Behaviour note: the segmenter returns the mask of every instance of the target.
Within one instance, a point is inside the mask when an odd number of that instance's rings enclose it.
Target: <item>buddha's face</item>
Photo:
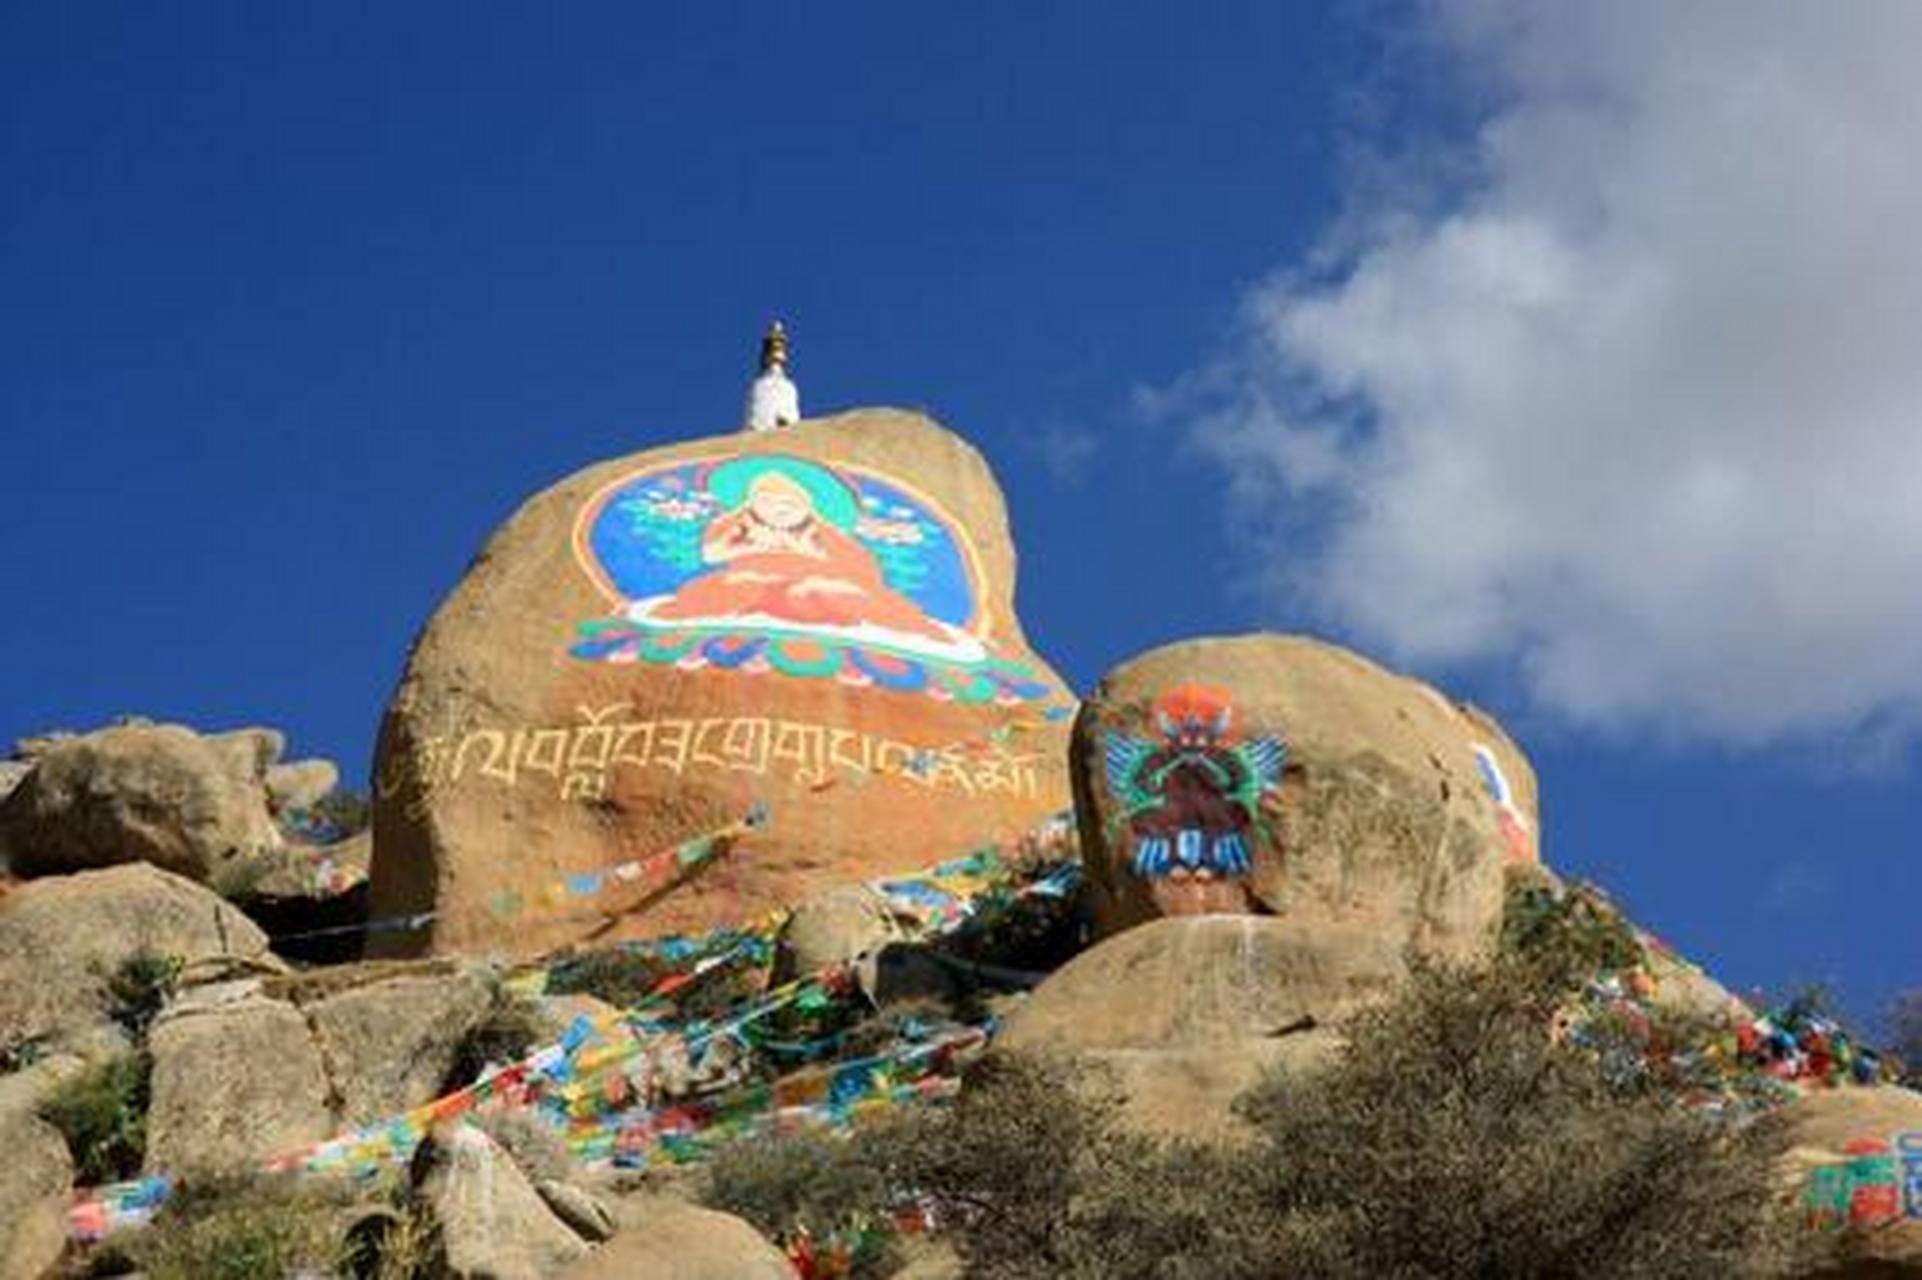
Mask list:
[[[747,507],[756,519],[767,526],[781,530],[792,530],[805,524],[813,515],[812,503],[805,489],[787,476],[771,472],[758,477],[748,486]]]

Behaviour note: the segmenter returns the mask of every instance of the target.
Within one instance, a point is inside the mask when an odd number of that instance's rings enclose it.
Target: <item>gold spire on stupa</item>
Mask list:
[[[760,357],[760,371],[764,374],[777,369],[785,371],[788,357],[788,341],[785,329],[780,319],[775,319],[770,324],[761,342]]]
[[[788,340],[785,328],[778,319],[769,324],[761,343],[759,373],[749,388],[744,426],[751,431],[766,431],[790,426],[800,420],[798,390],[787,375]]]

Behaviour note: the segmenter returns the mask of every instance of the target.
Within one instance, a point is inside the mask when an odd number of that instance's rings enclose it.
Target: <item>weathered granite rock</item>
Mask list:
[[[0,802],[12,793],[33,769],[33,763],[29,761],[0,759]]]
[[[263,771],[263,782],[269,805],[275,811],[311,808],[335,790],[339,783],[339,768],[330,760],[317,758],[272,765]]]
[[[1232,1101],[1276,1064],[1312,1065],[1337,1045],[1332,1027],[1348,1014],[1389,994],[1402,970],[1400,957],[1379,938],[1331,925],[1304,926],[1250,915],[1164,918],[1108,938],[1070,961],[1011,1009],[995,1044],[995,1052],[1066,1055],[1102,1069],[1092,1084],[1120,1095],[1123,1119],[1143,1129],[1193,1137],[1232,1135],[1239,1130],[1229,1111]]]
[[[416,1162],[421,1174],[417,1189],[439,1223],[446,1274],[456,1280],[547,1280],[587,1253],[587,1245],[560,1220],[506,1154],[478,1128],[458,1124],[435,1133]]]
[[[616,1234],[617,1224],[612,1210],[598,1196],[570,1182],[553,1179],[536,1179],[533,1185],[552,1212],[582,1239],[594,1243],[606,1242]]]
[[[797,906],[779,934],[771,980],[777,983],[843,964],[856,963],[865,989],[873,993],[877,959],[885,946],[906,936],[885,898],[867,885],[850,885],[832,889]]]
[[[287,904],[303,901],[317,903],[332,899],[364,882],[372,857],[372,837],[363,832],[323,846],[290,840],[280,849],[249,861],[238,874],[221,886],[228,891],[223,895],[250,904],[265,901]]]
[[[538,1188],[544,1184],[569,1182],[582,1172],[564,1140],[552,1125],[525,1109],[504,1108],[483,1111],[469,1118],[469,1122],[480,1129],[504,1151],[527,1178]]]
[[[1108,675],[1083,708],[1075,727],[1071,757],[1097,925],[1107,933],[1165,915],[1250,911],[1379,937],[1391,953],[1408,944],[1431,954],[1470,955],[1489,942],[1503,907],[1503,864],[1535,860],[1536,786],[1527,760],[1492,721],[1415,680],[1393,674],[1338,647],[1297,636],[1256,635],[1175,643],[1128,661]]]
[[[144,861],[203,882],[230,864],[276,848],[282,839],[268,814],[258,780],[240,766],[236,750],[178,725],[130,725],[106,729],[55,743],[37,758],[36,766],[0,804],[0,845],[15,875],[38,876]]]
[[[0,1081],[0,1150],[6,1153],[0,1164],[0,1280],[33,1280],[50,1273],[67,1242],[65,1211],[75,1171],[67,1148],[59,1133],[35,1115],[32,1091],[6,1088]]]
[[[12,754],[16,759],[31,763],[56,746],[80,736],[72,730],[54,729],[42,733],[25,736],[16,740],[13,745]]]
[[[372,911],[381,917],[436,911],[430,931],[381,935],[382,948],[531,951],[578,939],[607,913],[630,918],[647,896],[637,884],[596,875],[718,829],[764,803],[772,818],[725,862],[650,907],[634,927],[645,932],[703,927],[804,900],[833,885],[912,868],[1021,833],[1067,805],[1061,718],[1072,705],[1057,676],[1029,649],[1012,606],[1016,563],[1001,495],[982,457],[960,437],[913,413],[865,409],[771,433],[701,439],[591,466],[527,501],[493,537],[421,634],[384,719],[377,756]]]
[[[51,1049],[87,1050],[96,1045],[115,1007],[109,982],[127,961],[141,954],[179,958],[187,972],[217,970],[227,965],[268,970],[285,968],[268,950],[268,938],[241,912],[197,884],[147,864],[129,865],[31,881],[0,897],[0,1046],[36,1041]]]
[[[900,1247],[902,1266],[892,1273],[891,1280],[965,1280],[966,1270],[963,1260],[946,1238],[911,1235],[903,1238]]]
[[[400,975],[346,990],[302,1007],[335,1087],[339,1125],[344,1128],[357,1127],[425,1103],[439,1096],[463,1038],[486,1018],[500,996],[495,983],[475,969],[441,974]]]
[[[268,772],[279,762],[285,750],[286,738],[280,730],[256,726],[206,735],[206,742],[229,761],[232,771],[237,775],[264,786]]]
[[[319,1049],[301,1012],[287,1002],[251,996],[168,1012],[157,1021],[148,1036],[153,1065],[146,1165],[150,1171],[179,1175],[235,1172],[253,1168],[270,1156],[332,1135],[335,1119],[329,1107],[329,1078]]]
[[[620,1207],[621,1230],[614,1238],[562,1274],[562,1280],[791,1280],[795,1273],[784,1255],[747,1223],[731,1215],[703,1208],[669,1196],[646,1196],[624,1201]]]

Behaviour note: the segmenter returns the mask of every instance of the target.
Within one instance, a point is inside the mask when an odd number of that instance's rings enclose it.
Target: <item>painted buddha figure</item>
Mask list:
[[[743,457],[715,468],[705,487],[725,508],[704,529],[699,545],[706,571],[682,584],[671,596],[644,602],[646,620],[681,622],[723,620],[853,631],[872,629],[947,645],[957,640],[957,631],[929,617],[916,603],[889,586],[873,553],[852,535],[861,513],[855,494],[828,470],[794,457]]]

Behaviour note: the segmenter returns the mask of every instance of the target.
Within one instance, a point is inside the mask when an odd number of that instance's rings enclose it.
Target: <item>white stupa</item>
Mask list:
[[[760,370],[748,393],[744,429],[759,432],[772,431],[792,425],[800,419],[798,391],[786,372],[788,350],[786,333],[780,321],[776,320],[770,326],[761,343]]]

